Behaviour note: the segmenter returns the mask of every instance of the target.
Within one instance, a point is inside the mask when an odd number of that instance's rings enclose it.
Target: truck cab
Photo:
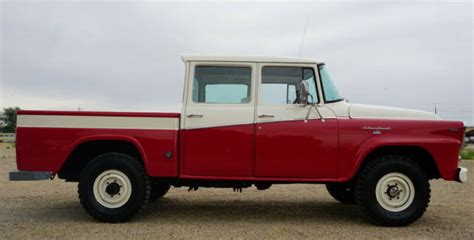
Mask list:
[[[212,176],[224,178],[241,177],[316,179],[337,177],[337,169],[338,127],[335,113],[325,105],[321,83],[317,81],[319,72],[317,62],[309,60],[305,61],[285,58],[263,61],[241,58],[218,59],[184,56],[188,74],[184,96],[184,106],[180,124],[181,128],[182,164],[181,173],[186,176]],[[338,94],[331,83],[326,94]],[[303,101],[301,91],[306,91],[308,96]],[[301,90],[302,82],[306,82],[307,88]],[[343,98],[330,100],[335,103]],[[325,65],[319,65],[323,70]]]
[[[78,182],[80,201],[86,211],[96,219],[106,222],[124,222],[137,214],[148,202],[164,196],[172,186],[197,190],[201,187],[231,188],[238,191],[253,186],[260,190],[268,189],[274,184],[292,183],[325,184],[331,196],[343,203],[360,205],[364,216],[372,223],[387,226],[403,226],[412,223],[422,215],[428,205],[430,194],[429,180],[440,178],[450,181],[467,181],[467,169],[458,166],[464,131],[464,122],[445,120],[429,112],[396,108],[348,103],[338,92],[325,64],[312,59],[281,57],[186,55],[182,57],[185,67],[185,78],[181,112],[160,113],[40,111],[24,110],[18,112],[17,143],[17,171],[9,173],[12,180],[27,180],[46,178],[57,175],[61,179]]]

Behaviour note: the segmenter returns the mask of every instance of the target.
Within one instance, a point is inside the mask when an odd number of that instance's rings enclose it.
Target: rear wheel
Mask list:
[[[149,178],[140,162],[134,158],[128,155],[119,153],[106,153],[95,158],[85,166],[81,173],[78,187],[78,191],[81,204],[86,211],[97,220],[105,222],[123,222],[129,219],[138,213],[147,203],[149,199],[151,187]]]
[[[390,226],[403,226],[411,224],[423,215],[428,205],[430,198],[430,187],[428,178],[426,174],[418,164],[407,157],[394,155],[388,156],[381,156],[368,163],[361,171],[357,179],[355,186],[355,199],[366,218],[371,222],[377,225]]]
[[[325,185],[330,195],[336,200],[342,203],[348,204],[352,204],[355,203],[355,200],[353,187],[346,183],[329,183]]]

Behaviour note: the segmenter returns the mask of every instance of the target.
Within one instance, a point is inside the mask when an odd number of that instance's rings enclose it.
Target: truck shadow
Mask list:
[[[267,200],[263,201],[253,200],[199,200],[195,199],[191,200],[187,200],[174,198],[165,198],[149,204],[138,218],[148,222],[149,219],[160,218],[169,220],[192,221],[217,221],[230,222],[251,221],[266,222],[270,223],[275,222],[290,222],[294,223],[301,222],[349,222],[354,223],[354,220],[358,220],[363,223],[360,213],[356,205],[347,205],[336,202],[316,201]]]
[[[356,205],[352,205],[342,204],[335,201],[317,201],[299,200],[293,201],[290,199],[256,200],[244,199],[240,200],[218,199],[214,200],[210,199],[187,199],[175,197],[165,197],[165,198],[149,203],[147,207],[137,216],[132,219],[130,223],[143,223],[178,222],[184,224],[190,224],[207,222],[218,223],[246,223],[250,222],[263,224],[278,223],[293,223],[291,224],[318,222],[345,224],[345,223],[366,225]],[[37,209],[25,208],[25,212],[17,208],[14,214],[21,219],[25,219],[49,222],[66,222],[99,223],[87,214],[76,200],[56,202],[52,199],[49,207]]]

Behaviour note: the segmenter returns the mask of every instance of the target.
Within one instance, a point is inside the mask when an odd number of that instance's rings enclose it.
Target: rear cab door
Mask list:
[[[181,119],[181,129],[180,133],[181,143],[181,161],[180,170],[182,178],[237,177],[253,177],[254,139],[254,121],[256,97],[255,85],[256,81],[257,64],[246,62],[218,62],[192,61],[187,63],[186,89],[184,95],[184,107]]]

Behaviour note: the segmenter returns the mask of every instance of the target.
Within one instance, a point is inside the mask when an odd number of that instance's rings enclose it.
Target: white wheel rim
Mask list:
[[[415,195],[415,189],[413,184],[411,180],[405,174],[399,173],[393,172],[395,173],[389,173],[383,176],[378,182],[376,186],[375,192],[377,201],[382,208],[389,211],[395,212],[399,212],[404,210],[408,208],[413,202]]]
[[[132,186],[130,181],[126,174],[120,171],[116,170],[106,170],[99,175],[95,180],[93,186],[93,192],[94,196],[98,203],[105,207],[110,208],[118,208],[122,206],[127,203],[130,198],[132,191]]]

